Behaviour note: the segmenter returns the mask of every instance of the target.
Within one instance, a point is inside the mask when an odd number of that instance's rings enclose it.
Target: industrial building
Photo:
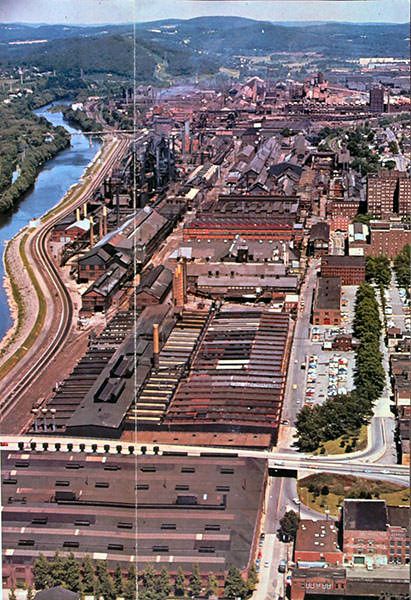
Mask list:
[[[72,552],[80,562],[87,555],[96,561],[105,560],[112,571],[118,564],[125,572],[133,562],[141,569],[152,563],[174,575],[180,566],[188,574],[197,563],[203,576],[212,573],[221,579],[231,564],[245,572],[254,559],[267,477],[266,462],[258,459],[226,457],[193,457],[173,455],[91,455],[42,451],[32,452],[10,452],[2,461],[3,510],[2,515],[3,569],[2,576],[3,586],[10,587],[32,582],[32,563],[41,554],[51,559],[57,551],[63,556]]]
[[[313,313],[312,321],[314,325],[320,325],[339,326],[341,322],[341,279],[338,277],[320,277],[317,282],[314,296]]]
[[[231,438],[236,439],[238,445],[267,446],[275,439],[279,424],[284,392],[290,340],[290,318],[287,314],[225,306],[212,317],[187,376],[180,384],[171,401],[164,420],[164,426],[171,432],[197,432],[197,442],[204,433],[211,444],[218,444],[218,440],[209,435],[220,432],[231,433]]]
[[[329,278],[340,277],[342,285],[360,285],[365,279],[365,258],[362,256],[348,256],[330,255],[321,257],[321,276]]]

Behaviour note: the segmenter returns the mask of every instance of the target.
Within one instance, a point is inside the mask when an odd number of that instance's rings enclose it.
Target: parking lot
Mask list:
[[[403,331],[411,332],[411,320],[410,309],[407,304],[406,291],[404,288],[398,288],[395,281],[395,278],[393,277],[389,288],[385,292],[385,302],[386,300],[385,313],[388,327],[396,327]]]
[[[309,405],[322,404],[329,397],[346,394],[354,388],[353,375],[355,364],[355,351],[336,351],[331,349],[325,349],[324,346],[331,346],[331,340],[338,334],[351,334],[357,286],[342,286],[342,322],[340,327],[320,326],[310,326],[310,338],[309,351],[306,357],[305,366],[301,365],[304,381],[302,402]]]

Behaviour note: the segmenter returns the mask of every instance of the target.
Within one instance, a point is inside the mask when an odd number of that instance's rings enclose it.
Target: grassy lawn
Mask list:
[[[358,432],[350,434],[346,434],[334,440],[330,440],[321,444],[321,445],[313,454],[317,455],[321,454],[326,455],[342,454],[347,453],[346,450],[347,446],[352,448],[351,452],[362,450],[367,447],[367,426],[363,425]],[[325,452],[321,452],[321,447],[325,448]],[[353,440],[356,440],[354,448],[353,445]]]
[[[410,489],[393,483],[379,480],[373,480],[353,476],[339,475],[321,473],[317,475],[311,475],[303,479],[298,482],[298,494],[302,503],[323,514],[328,509],[331,516],[337,518],[339,515],[339,508],[345,497],[359,497],[361,492],[366,494],[370,494],[373,499],[384,499],[390,506],[409,505],[410,499]],[[320,493],[324,485],[328,487],[329,493],[325,495]],[[318,496],[316,492],[320,492]]]

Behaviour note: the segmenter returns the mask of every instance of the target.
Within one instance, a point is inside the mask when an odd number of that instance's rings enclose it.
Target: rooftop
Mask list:
[[[343,521],[344,531],[354,530],[365,531],[386,531],[388,521],[386,504],[384,500],[349,499],[345,499],[343,507]]]

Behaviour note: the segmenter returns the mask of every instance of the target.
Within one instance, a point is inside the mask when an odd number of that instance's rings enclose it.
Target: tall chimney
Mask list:
[[[160,349],[159,334],[159,325],[155,323],[154,325],[153,323],[153,365],[155,369],[158,369],[159,365],[159,353]]]
[[[182,309],[186,301],[186,286],[185,267],[185,263],[178,263],[176,267],[175,272],[173,278],[173,296],[175,307],[178,309]]]
[[[87,203],[86,201],[83,205],[83,214],[86,219],[87,216]]]
[[[101,240],[102,239],[104,235],[103,230],[103,218],[102,214],[100,214],[99,219],[99,240]]]
[[[90,247],[92,248],[94,245],[94,221],[92,217],[91,216],[89,220],[90,224]]]
[[[76,211],[76,221],[80,221],[81,219],[80,212],[80,208],[77,208]]]
[[[107,235],[107,208],[105,205],[103,208],[103,236]]]

